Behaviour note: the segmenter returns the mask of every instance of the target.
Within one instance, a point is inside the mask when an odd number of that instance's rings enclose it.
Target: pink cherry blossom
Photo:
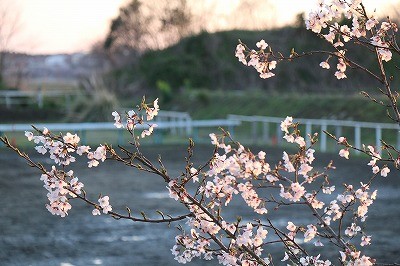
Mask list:
[[[260,41],[256,43],[256,46],[261,49],[264,50],[268,47],[268,45],[263,38],[261,41],[260,39]]]
[[[349,150],[347,149],[341,149],[339,152],[339,156],[343,157],[347,159],[349,159]]]
[[[328,62],[326,61],[322,61],[320,64],[321,67],[325,69],[330,69],[330,66]]]
[[[293,118],[288,116],[287,116],[284,121],[281,122],[280,127],[283,132],[289,133],[288,131],[288,127],[292,125],[293,123]]]
[[[390,171],[390,169],[386,166],[382,168],[381,171],[381,176],[386,177],[387,177],[387,176]]]

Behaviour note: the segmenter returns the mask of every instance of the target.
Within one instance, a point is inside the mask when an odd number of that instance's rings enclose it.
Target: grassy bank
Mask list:
[[[346,96],[342,94],[335,95],[331,94],[293,93],[268,93],[261,91],[223,91],[195,90],[191,89],[165,98],[161,95],[149,96],[147,100],[151,101],[155,97],[160,97],[160,105],[162,110],[182,111],[187,112],[195,119],[207,119],[224,118],[229,114],[249,115],[272,116],[279,117],[292,116],[298,118],[334,119],[376,122],[392,122],[387,116],[385,107],[377,104],[359,94],[350,94]],[[27,123],[50,122],[67,122],[67,118],[71,116],[65,107],[55,102],[45,104],[44,108],[40,109],[36,105],[26,106],[14,106],[10,109],[0,107],[0,123]],[[119,98],[117,105],[126,108],[131,108],[139,104],[141,98],[135,97]],[[90,102],[75,110],[79,114],[85,112],[93,112],[95,117],[99,116],[101,108],[93,108],[86,110],[94,104]],[[111,111],[106,111],[103,115],[102,122],[108,118],[112,122]],[[84,122],[92,122],[89,118]],[[97,106],[103,106],[100,102]]]
[[[317,118],[336,119],[360,121],[381,122],[391,122],[386,113],[386,109],[358,94],[348,95],[299,94],[295,93],[287,94],[270,94],[259,92],[243,92],[241,91],[229,93],[222,91],[213,91],[199,90],[182,93],[173,98],[171,102],[160,105],[163,109],[189,112],[192,117],[196,119],[201,119],[224,118],[229,114],[252,115],[284,117],[289,115],[299,118]]]

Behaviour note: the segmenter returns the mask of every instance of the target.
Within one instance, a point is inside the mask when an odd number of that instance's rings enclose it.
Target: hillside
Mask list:
[[[264,31],[230,31],[214,33],[204,33],[183,39],[177,44],[164,50],[146,52],[137,63],[114,72],[114,77],[124,78],[128,83],[139,84],[141,88],[145,88],[147,93],[154,90],[160,81],[167,85],[174,91],[190,88],[201,88],[213,90],[217,89],[228,90],[261,90],[267,92],[292,92],[343,93],[375,90],[379,84],[361,71],[351,69],[346,72],[349,79],[342,81],[335,80],[334,74],[336,62],[331,59],[331,70],[324,70],[319,67],[319,63],[327,56],[312,56],[311,58],[301,59],[291,63],[285,62],[279,63],[275,72],[277,76],[268,80],[261,80],[253,69],[244,66],[235,59],[234,52],[239,38],[251,47],[255,47],[255,42],[264,38],[275,51],[280,51],[287,56],[294,46],[298,54],[312,50],[332,50],[325,41],[302,28],[290,27]],[[354,60],[364,66],[374,69],[375,65],[374,57],[364,49],[353,52],[351,46],[347,54]],[[389,73],[399,72],[394,67],[397,62],[391,62],[387,64]],[[395,86],[400,85],[398,78],[393,81]]]
[[[227,93],[223,91],[194,90],[184,92],[173,98],[170,102],[166,103],[161,102],[161,108],[165,110],[186,111],[195,119],[207,119],[224,118],[229,114],[252,115],[281,117],[292,116],[298,118],[333,119],[358,121],[383,122],[389,123],[392,122],[387,116],[385,108],[377,104],[358,94],[341,95],[306,93],[267,93],[254,91],[250,92],[238,91]]]

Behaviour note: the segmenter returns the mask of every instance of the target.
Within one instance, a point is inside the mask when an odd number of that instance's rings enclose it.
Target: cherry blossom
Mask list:
[[[100,206],[103,212],[103,213],[107,214],[108,212],[112,211],[112,207],[109,202],[109,196],[103,196],[105,197],[100,197],[98,200]]]
[[[343,157],[347,159],[349,159],[349,150],[347,149],[341,149],[339,152],[339,156]]]
[[[115,122],[114,124],[116,128],[122,128],[123,126],[123,124],[121,122],[121,118],[118,112],[114,111],[113,110],[112,114],[114,117]]]
[[[313,239],[316,235],[317,233],[317,229],[315,225],[311,224],[309,225],[307,225],[307,229],[305,233],[304,234],[304,242],[308,242]]]
[[[361,231],[361,230],[360,226],[358,226],[354,223],[352,223],[351,226],[346,228],[345,233],[347,235],[350,237],[354,236],[355,235],[360,231]]]
[[[155,127],[157,127],[157,124],[151,124],[149,128],[142,131],[141,136],[143,138],[147,136],[150,136],[153,132]]]
[[[375,264],[371,261],[371,258],[364,255],[360,258],[355,260],[353,265],[356,266],[371,266]]]
[[[285,133],[289,133],[288,131],[288,127],[292,125],[293,125],[293,117],[288,117],[290,116],[286,117],[284,121],[281,122],[280,126],[281,130],[285,132]]]
[[[290,201],[296,202],[300,201],[301,197],[305,194],[305,188],[301,185],[299,183],[295,182],[296,183],[292,183],[285,191],[285,187],[284,186],[280,184],[281,189],[280,190],[280,195],[281,197],[289,200]]]
[[[159,110],[158,99],[159,98],[155,99],[153,103],[153,107],[152,108],[148,107],[144,109],[146,109],[147,121],[153,120],[154,117],[157,116],[160,109]]]
[[[371,236],[367,236],[365,235],[361,237],[361,241],[360,245],[362,246],[371,245]]]
[[[63,136],[64,143],[66,144],[77,145],[79,143],[80,139],[80,138],[77,134],[73,134],[72,136],[72,134],[68,132],[65,136]]]
[[[320,66],[325,69],[330,69],[330,66],[328,62],[326,61],[324,61],[320,63]]]
[[[28,141],[32,141],[32,140],[34,136],[34,134],[33,133],[29,131],[25,131],[25,136],[27,137]]]
[[[243,63],[245,65],[247,65],[246,57],[244,53],[245,49],[245,48],[242,44],[238,44],[236,48],[235,56],[239,59],[239,61]]]
[[[256,46],[261,49],[264,50],[268,47],[268,45],[263,38],[261,41],[260,39],[260,41],[256,43]]]
[[[381,171],[381,176],[386,177],[387,177],[387,176],[390,171],[390,169],[386,166],[382,168]]]
[[[92,215],[97,216],[97,215],[101,215],[101,214],[100,210],[96,208],[97,209],[93,209],[92,214]]]
[[[282,159],[284,160],[284,164],[285,168],[288,172],[294,172],[295,170],[295,169],[292,163],[289,158],[289,155],[285,152],[283,152],[283,156]]]

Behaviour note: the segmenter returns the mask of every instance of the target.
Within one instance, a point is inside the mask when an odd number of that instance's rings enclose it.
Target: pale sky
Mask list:
[[[17,49],[31,53],[66,53],[86,50],[95,42],[107,33],[112,18],[118,15],[118,9],[127,0],[12,0],[12,8],[19,12],[21,25],[15,38],[14,44]]]
[[[20,26],[14,38],[10,48],[14,50],[37,54],[44,53],[69,53],[73,52],[86,51],[90,48],[92,44],[101,39],[107,34],[110,22],[118,13],[118,9],[122,5],[130,0],[0,0],[2,2],[9,2],[10,7],[9,10],[16,10],[10,14],[19,14]],[[275,4],[274,14],[279,24],[291,22],[296,14],[310,10],[315,4],[317,0],[288,0],[282,1],[278,0],[274,1],[269,0]],[[208,3],[213,2],[217,9],[228,10],[227,6],[231,6],[238,2],[238,0],[198,0],[196,1]],[[385,0],[379,2],[381,6],[376,9],[381,8],[384,2],[386,6],[398,8],[399,0]],[[376,6],[379,1],[366,0],[366,6]]]

